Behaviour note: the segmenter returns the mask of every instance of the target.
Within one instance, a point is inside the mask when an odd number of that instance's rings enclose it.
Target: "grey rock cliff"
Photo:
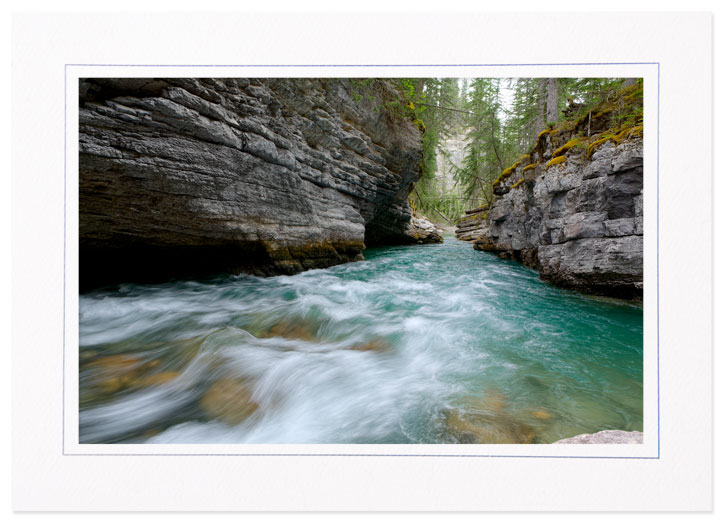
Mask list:
[[[81,287],[102,284],[104,280],[149,279],[219,272],[248,272],[265,275],[296,272],[360,259],[365,243],[416,243],[421,238],[411,236],[408,194],[419,173],[422,140],[416,125],[385,110],[385,103],[399,96],[386,81],[376,81],[373,95],[358,97],[356,83],[343,79],[99,79],[80,80],[79,143],[79,216]]]
[[[515,259],[539,270],[541,278],[560,286],[591,293],[623,297],[641,297],[643,276],[643,159],[641,138],[633,138],[617,145],[612,141],[602,144],[589,159],[585,151],[572,150],[566,154],[564,162],[550,164],[548,168],[542,162],[534,169],[519,165],[509,178],[494,188],[498,196],[490,210],[475,210],[458,224],[457,237],[472,242],[476,249],[494,252],[505,258]]]

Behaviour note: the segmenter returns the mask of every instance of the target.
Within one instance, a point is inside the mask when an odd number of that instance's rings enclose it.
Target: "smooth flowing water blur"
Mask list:
[[[113,290],[100,290],[80,296],[80,441],[89,443],[549,443],[565,437],[607,429],[642,430],[642,309],[639,305],[561,290],[540,281],[535,270],[472,249],[471,245],[448,237],[444,244],[366,250],[365,261],[280,277],[226,276],[203,282],[186,281],[154,285],[122,285]]]

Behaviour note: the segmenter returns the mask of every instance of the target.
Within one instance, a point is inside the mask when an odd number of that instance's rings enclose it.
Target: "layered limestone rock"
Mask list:
[[[534,169],[516,179],[521,181],[504,190],[490,210],[479,211],[459,224],[458,238],[474,242],[474,248],[494,252],[505,258],[512,258],[538,269],[542,278],[560,286],[592,293],[624,297],[636,297],[642,294],[643,267],[642,146],[641,139],[617,144],[610,143],[598,149],[589,160],[582,151],[566,154],[566,162]]]
[[[642,295],[643,267],[643,173],[642,140],[636,139],[619,144],[609,143],[601,147],[588,159],[585,152],[575,151],[566,155],[566,162],[530,170],[531,177],[521,173],[521,182],[503,191],[490,210],[482,212],[487,217],[462,229],[460,237],[474,241],[474,248],[494,252],[505,258],[511,258],[538,269],[542,278],[557,285],[590,293],[624,297],[637,297]]]
[[[430,236],[420,236],[412,225],[408,194],[420,171],[421,135],[415,124],[387,110],[385,104],[399,96],[385,80],[363,86],[347,79],[226,79],[81,79],[80,84],[79,138],[79,210],[81,287],[93,286],[108,281],[166,278],[220,272],[247,272],[264,275],[296,272],[360,259],[365,244],[426,242]]]
[[[615,103],[591,111],[593,118],[564,123],[558,130],[547,129],[540,134],[534,148],[501,174],[493,185],[494,201],[491,206],[469,211],[457,226],[456,234],[459,239],[473,242],[476,249],[493,252],[504,258],[514,259],[539,270],[541,278],[560,286],[589,293],[629,298],[641,297],[643,278],[643,152],[641,116],[641,99],[636,99],[637,92],[630,88],[621,95],[636,112],[633,121],[610,128],[617,107]]]

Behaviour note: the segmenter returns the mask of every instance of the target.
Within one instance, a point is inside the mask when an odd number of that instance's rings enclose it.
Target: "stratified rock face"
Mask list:
[[[263,274],[291,273],[360,259],[365,243],[418,242],[407,235],[411,214],[406,197],[418,176],[421,157],[421,134],[412,123],[387,111],[385,103],[399,96],[387,82],[379,81],[362,97],[354,81],[343,79],[81,79],[80,86],[79,140],[80,190],[80,272],[82,288],[120,280],[152,279],[227,271]]]
[[[542,163],[533,168],[517,167],[510,178],[495,189],[499,196],[490,210],[475,210],[470,217],[459,223],[457,233],[460,239],[474,242],[474,248],[498,253],[502,257],[515,259],[540,270],[541,278],[557,285],[590,293],[630,298],[642,296],[643,268],[643,168],[642,139],[637,138],[615,145],[613,141],[600,146],[589,159],[585,151],[573,150],[560,158],[566,160],[550,164],[548,168]]]
[[[638,431],[632,431],[630,432],[618,430],[606,430],[591,434],[583,434],[560,440],[555,442],[555,444],[643,444],[643,433]]]

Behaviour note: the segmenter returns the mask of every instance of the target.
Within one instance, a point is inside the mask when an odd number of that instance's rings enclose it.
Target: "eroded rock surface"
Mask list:
[[[386,110],[386,103],[398,96],[390,84],[380,80],[362,97],[355,82],[347,79],[81,79],[80,84],[79,142],[81,287],[93,286],[108,281],[164,278],[220,272],[247,272],[264,275],[296,272],[360,259],[364,244],[419,242],[410,236],[408,194],[420,171],[421,135],[415,124]]]
[[[619,143],[605,142],[589,158],[586,151],[574,150],[562,156],[564,160],[546,167],[543,160],[534,170],[521,163],[507,180],[494,187],[498,196],[490,210],[476,210],[458,224],[457,237],[472,242],[476,249],[494,252],[505,258],[515,259],[539,270],[541,278],[560,286],[591,293],[622,297],[641,297],[643,277],[643,166],[642,139],[637,138]]]

